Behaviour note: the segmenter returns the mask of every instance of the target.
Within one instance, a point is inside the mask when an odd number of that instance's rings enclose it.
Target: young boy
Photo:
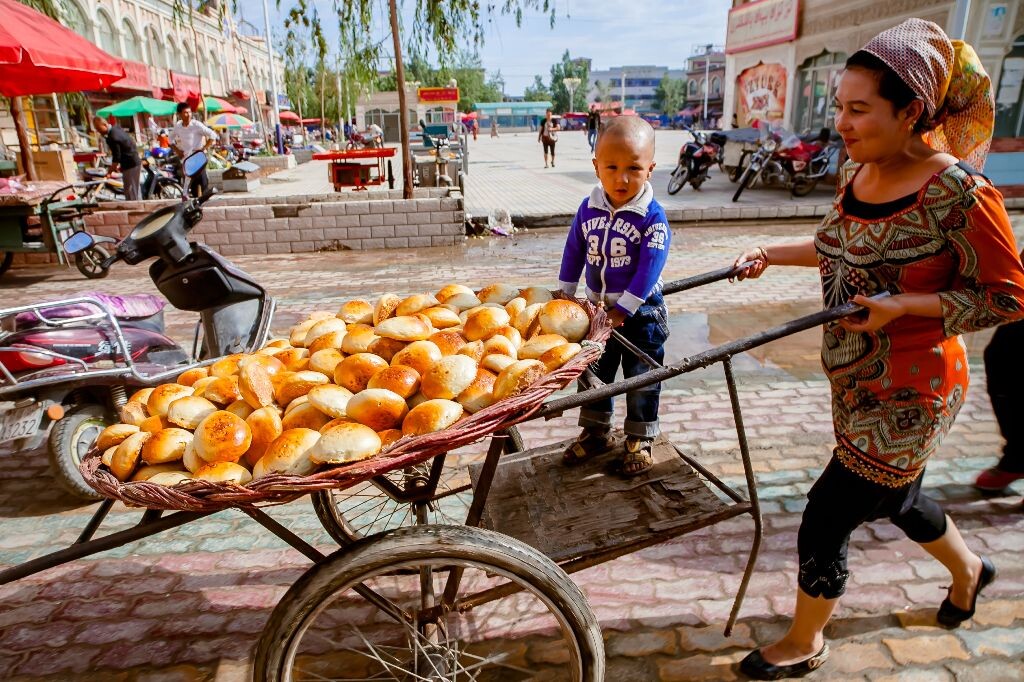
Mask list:
[[[653,190],[648,181],[654,168],[654,130],[645,120],[634,116],[621,116],[608,123],[597,143],[594,165],[600,183],[582,203],[571,226],[563,252],[559,280],[560,290],[575,295],[581,273],[585,275],[587,298],[606,309],[611,322],[627,340],[660,363],[664,357],[664,343],[668,337],[667,312],[661,290],[661,274],[667,258],[671,236],[664,210],[653,196]],[[636,476],[653,467],[652,442],[659,433],[658,415],[660,383],[627,393],[626,442],[620,469],[625,476]],[[564,461],[570,465],[611,450],[615,446],[611,434],[613,403],[611,398],[593,402],[581,410],[579,423],[584,430],[564,454]],[[606,383],[613,382],[620,363],[626,378],[644,373],[649,367],[612,337],[596,367],[597,378]]]

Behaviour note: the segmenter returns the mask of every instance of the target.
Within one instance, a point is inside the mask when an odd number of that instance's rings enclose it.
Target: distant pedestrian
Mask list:
[[[172,147],[182,161],[195,152],[204,150],[213,142],[217,140],[217,134],[204,124],[193,117],[190,105],[185,102],[178,104],[177,111],[180,119],[173,128],[170,136]],[[209,189],[209,181],[205,166],[194,175],[186,178],[188,192],[195,197],[199,197],[207,193]]]
[[[592,154],[595,150],[600,124],[600,114],[597,109],[597,105],[592,105],[587,117],[587,138]]]
[[[103,117],[96,116],[93,120],[95,130],[104,137],[111,154],[112,163],[109,168],[110,172],[121,172],[125,198],[130,201],[140,200],[140,181],[141,163],[137,150],[135,141],[118,125],[110,125]]]
[[[541,122],[539,131],[538,140],[542,143],[544,156],[545,168],[549,166],[549,153],[550,155],[550,166],[555,167],[555,148],[558,138],[557,133],[559,129],[558,123],[552,118],[552,109],[547,109],[545,117]]]
[[[495,138],[499,137],[498,130],[498,122],[497,117],[493,117],[491,121],[490,132],[490,137]]]

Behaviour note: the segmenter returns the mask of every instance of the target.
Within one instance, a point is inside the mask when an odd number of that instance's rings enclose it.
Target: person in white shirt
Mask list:
[[[375,123],[370,123],[367,129],[370,137],[370,147],[382,148],[384,146],[383,141],[383,131],[381,127]]]
[[[193,118],[190,105],[186,102],[178,104],[177,111],[180,119],[173,127],[170,138],[172,147],[176,154],[183,160],[195,152],[206,149],[211,143],[217,140],[217,134],[203,123]],[[187,179],[189,193],[196,197],[201,196],[209,191],[209,180],[204,166],[199,172]]]

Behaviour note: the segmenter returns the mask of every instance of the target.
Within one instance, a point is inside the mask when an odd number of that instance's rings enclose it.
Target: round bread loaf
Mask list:
[[[457,313],[447,308],[438,306],[424,310],[421,314],[425,316],[430,322],[431,326],[436,329],[443,329],[460,326],[461,321]]]
[[[456,399],[468,413],[474,413],[489,406],[495,402],[493,389],[496,378],[496,374],[484,369],[479,369],[472,383]],[[492,356],[496,357],[506,357],[504,356]]]
[[[459,312],[476,307],[481,305],[481,301],[475,294],[462,292],[455,294],[444,301],[444,305],[449,308]]]
[[[291,411],[296,408],[300,405],[308,402],[308,394],[297,397],[286,405],[281,414],[282,418],[288,414]]]
[[[196,428],[193,441],[193,447],[198,455],[207,462],[237,462],[251,445],[252,433],[244,420],[234,414],[224,411],[218,411],[205,418]]]
[[[546,367],[549,372],[559,368],[565,364],[581,351],[582,347],[576,343],[567,343],[553,347],[538,358]]]
[[[373,317],[374,307],[367,301],[357,299],[344,302],[336,316],[347,324],[362,324],[369,325],[373,323]]]
[[[346,408],[347,416],[375,431],[383,430],[397,427],[405,416],[408,410],[405,398],[387,389],[367,389],[356,394],[350,399]]]
[[[101,456],[101,463],[109,469],[111,467],[113,456],[116,451],[118,446],[115,445],[103,451],[103,453]]]
[[[334,348],[327,348],[317,351],[310,356],[309,363],[309,370],[319,372],[327,376],[332,377],[338,364],[344,359],[344,355],[338,350]]]
[[[252,435],[251,444],[245,455],[245,461],[250,467],[254,466],[265,453],[270,444],[283,432],[282,419],[276,407],[268,406],[256,410],[246,419],[246,423],[249,427]]]
[[[494,354],[501,355],[505,355],[511,358],[517,358],[517,348],[509,339],[499,334],[495,334],[488,339],[484,345],[484,352],[485,356]]]
[[[369,352],[382,358],[387,362],[391,361],[395,354],[407,346],[409,342],[382,337],[375,340],[369,347]],[[390,322],[391,320],[385,321]]]
[[[306,395],[313,387],[329,383],[328,377],[318,372],[307,370],[305,371],[296,372],[290,376],[280,385],[276,396],[278,404],[287,405],[298,397]]]
[[[381,439],[374,430],[362,424],[356,423],[343,423],[325,431],[311,453],[311,460],[316,464],[342,464],[360,461],[374,456],[381,449]]]
[[[469,386],[475,378],[477,369],[476,362],[471,358],[464,355],[456,355],[441,358],[421,379],[421,392],[429,399],[453,399]]]
[[[127,481],[134,471],[140,457],[141,451],[145,443],[151,438],[152,434],[140,431],[127,437],[116,448],[111,458],[110,467],[111,473],[120,481]]]
[[[359,324],[355,324],[350,326],[345,337],[342,342],[341,351],[348,355],[369,352],[370,345],[378,338],[372,327]]]
[[[516,297],[505,304],[504,308],[509,314],[510,320],[514,320],[516,316],[526,307],[526,300],[520,296]]]
[[[310,458],[312,450],[320,439],[320,435],[318,431],[305,428],[292,428],[284,431],[270,444],[262,458],[257,461],[253,468],[253,478],[258,479],[268,474],[277,473],[301,476],[307,476],[315,470],[316,466]]]
[[[286,339],[280,338],[276,338],[271,340],[267,342],[261,350],[272,349],[272,348],[285,349],[291,347],[290,342]]]
[[[135,391],[128,399],[128,401],[136,401],[146,405],[150,397],[155,389],[152,387],[147,387]]]
[[[209,376],[209,369],[206,367],[197,367],[186,370],[179,375],[175,381],[180,385],[191,386],[199,379]],[[141,389],[144,390],[152,391],[152,389]]]
[[[193,390],[192,395],[199,397],[202,396],[208,386],[218,379],[218,377],[207,376],[197,380],[191,387]]]
[[[248,363],[239,370],[239,390],[242,398],[248,405],[254,409],[270,405],[274,402],[274,391],[270,375],[262,365],[257,363]]]
[[[250,472],[244,467],[233,462],[222,461],[214,463],[210,463],[193,473],[193,480],[203,480],[214,483],[223,483],[237,485],[244,485],[252,480]]]
[[[223,377],[228,377],[238,373],[240,360],[241,361],[245,355],[236,353],[224,357],[216,361],[209,367],[210,371],[210,376]]]
[[[322,434],[328,430],[339,424],[346,423],[358,423],[353,420],[347,417],[342,417],[338,418],[334,418],[318,430]]]
[[[424,396],[422,392],[418,392],[407,400],[408,407],[411,409],[428,400],[427,396]]]
[[[396,309],[401,300],[397,295],[388,293],[381,296],[376,303],[374,307],[373,323],[375,326],[394,315]]]
[[[403,436],[401,429],[388,429],[377,432],[381,440],[381,449],[384,450],[394,443],[401,439]]]
[[[139,430],[150,433],[155,433],[172,425],[165,417],[154,415],[144,420],[139,426]]]
[[[447,329],[447,330],[436,332],[430,336],[428,340],[434,343],[440,351],[442,356],[455,355],[467,342],[458,331]]]
[[[541,329],[546,334],[559,334],[571,342],[578,342],[585,338],[590,328],[590,319],[583,307],[572,301],[559,299],[550,301],[544,304],[539,315]]]
[[[262,367],[271,378],[281,372],[287,371],[282,361],[272,356],[256,354],[250,354],[243,357],[239,362],[239,372],[248,365],[255,363]]]
[[[370,353],[357,353],[346,358],[337,365],[334,377],[334,383],[347,389],[353,393],[357,393],[365,389],[371,377],[382,369],[388,367],[388,363],[381,358]]]
[[[324,384],[312,388],[307,395],[308,402],[321,412],[330,417],[337,418],[346,417],[346,407],[353,394],[349,389],[333,384]]]
[[[313,356],[319,351],[326,349],[331,349],[340,350],[344,344],[344,340],[347,335],[347,331],[332,331],[319,336],[309,345],[308,350],[310,354],[310,362]]]
[[[241,394],[239,386],[239,381],[237,376],[217,377],[206,386],[201,396],[220,405],[227,405],[241,398]]]
[[[304,348],[289,348],[273,356],[281,362],[287,371],[300,371],[304,370],[308,367],[309,359],[309,351]]]
[[[282,426],[285,431],[297,428],[305,428],[318,431],[333,418],[325,414],[316,408],[311,402],[308,401],[298,406],[282,418]]]
[[[318,322],[310,328],[305,337],[304,345],[307,349],[320,337],[328,333],[337,332],[345,332],[347,328],[346,323],[337,317],[325,319]]]
[[[253,411],[253,409],[245,400],[239,399],[225,407],[224,410],[236,415],[245,420]]]
[[[145,404],[135,401],[129,401],[122,406],[119,415],[121,423],[137,426],[141,425],[149,416],[147,408]]]
[[[395,316],[406,316],[413,315],[432,307],[439,305],[439,301],[433,296],[429,294],[415,294],[406,298],[399,303],[395,310]]]
[[[170,404],[175,400],[192,394],[194,388],[177,384],[164,384],[155,388],[149,396],[146,403],[148,414],[153,415],[165,416]]]
[[[160,430],[147,440],[141,451],[141,457],[144,462],[151,465],[178,461],[182,459],[186,445],[193,439],[193,434],[186,430],[172,427]]]
[[[513,321],[513,326],[520,332],[523,339],[526,340],[533,336],[539,329],[539,317],[543,304],[538,304],[527,305],[516,317]]]
[[[495,382],[494,393],[496,400],[502,400],[512,396],[524,390],[544,375],[547,371],[545,365],[538,360],[526,359],[517,361],[503,370],[498,376]]]
[[[547,302],[553,300],[553,293],[544,287],[532,286],[522,290],[520,295],[524,298],[527,306],[539,303],[542,304]]]
[[[472,289],[463,285],[454,283],[443,286],[437,293],[435,297],[439,302],[444,303],[450,298],[458,294],[466,294],[476,296]]]
[[[509,315],[502,307],[485,307],[475,313],[470,314],[465,323],[463,334],[468,341],[484,340],[496,333],[498,329],[508,324],[510,320]]]
[[[460,348],[456,355],[470,357],[476,364],[481,361],[484,354],[484,342],[479,340],[468,343]]]
[[[305,337],[309,330],[316,324],[316,320],[308,319],[293,327],[290,331],[289,342],[293,348],[305,347],[304,346]]]
[[[525,342],[518,350],[518,357],[521,359],[537,359],[546,352],[558,346],[567,344],[568,340],[557,334],[541,334]]]
[[[421,379],[419,373],[411,367],[401,364],[382,369],[373,376],[367,384],[367,388],[379,388],[388,390],[400,395],[403,399],[407,399],[419,391]]]
[[[160,485],[167,487],[173,487],[194,480],[189,473],[181,471],[168,471],[157,473],[147,479],[147,482]]]
[[[193,473],[206,465],[206,462],[196,453],[194,445],[196,440],[194,439],[187,444],[183,454],[182,463],[187,471]]]
[[[511,300],[519,295],[519,289],[511,285],[503,283],[495,283],[486,286],[477,292],[477,296],[482,303],[497,303],[503,306]]]
[[[427,339],[434,330],[430,325],[418,317],[410,316],[401,316],[387,319],[378,324],[375,328],[375,334],[381,337],[409,342]]]
[[[106,427],[98,436],[95,445],[97,449],[104,451],[119,444],[129,436],[140,431],[140,427],[130,424],[116,423]]]
[[[424,340],[411,343],[407,347],[395,354],[391,361],[392,366],[402,365],[414,369],[421,377],[433,367],[442,357],[442,353],[439,347],[432,341]]]
[[[153,476],[155,476],[161,473],[176,472],[187,475],[187,472],[183,471],[180,460],[179,461],[150,465],[140,466],[131,477],[130,480],[134,482],[151,480]]]
[[[402,434],[409,436],[421,435],[442,430],[456,423],[461,417],[463,413],[463,406],[457,402],[441,399],[430,399],[409,411],[402,423]]]
[[[481,361],[480,366],[485,369],[496,374],[499,373],[508,366],[516,362],[516,358],[500,354],[492,354],[484,357]]]

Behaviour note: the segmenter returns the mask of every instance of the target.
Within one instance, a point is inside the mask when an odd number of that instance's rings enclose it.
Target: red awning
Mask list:
[[[201,95],[200,84],[199,77],[182,74],[170,70],[171,92],[174,101],[179,102],[190,100],[198,101]]]
[[[148,65],[140,62],[125,60],[124,65],[126,76],[122,79],[111,84],[110,88],[114,90],[137,91],[145,92],[148,94],[153,93],[155,97],[159,98],[162,90],[153,86],[151,79]]]
[[[10,97],[26,95],[101,89],[125,77],[123,61],[110,55],[69,29],[38,12],[15,0],[0,0],[0,14],[3,18],[0,28],[0,95]]]
[[[250,99],[250,94],[243,90],[232,90],[229,94],[234,97],[241,99],[246,100]]]
[[[321,118],[304,118],[300,120],[300,124],[315,124],[321,122]]]

